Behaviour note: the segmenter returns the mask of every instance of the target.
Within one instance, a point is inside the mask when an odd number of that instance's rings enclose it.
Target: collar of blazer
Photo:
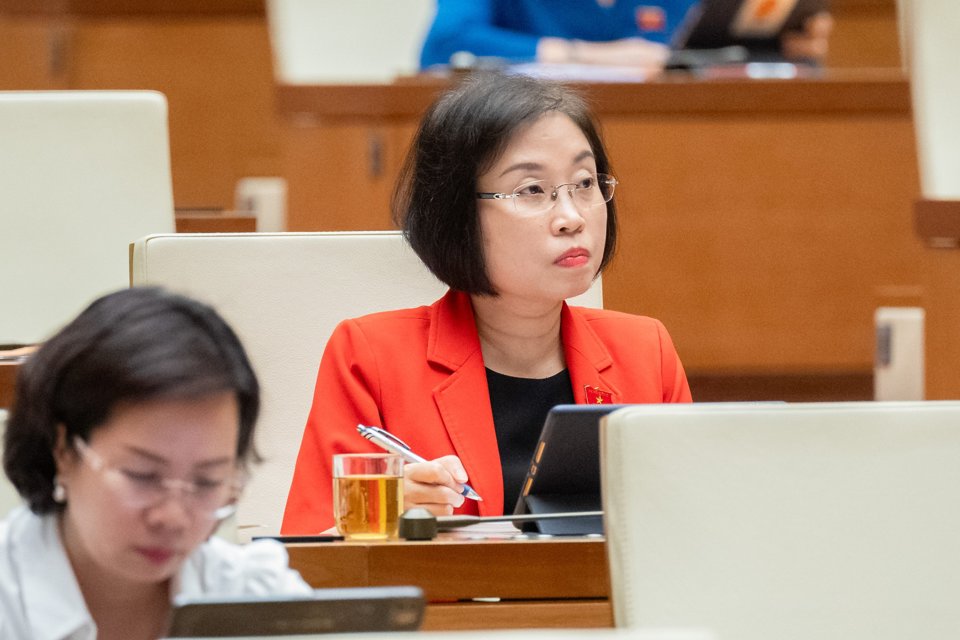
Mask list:
[[[428,360],[432,363],[447,368],[452,374],[433,390],[433,396],[454,449],[467,469],[471,484],[485,499],[477,505],[480,515],[499,515],[514,505],[503,505],[503,482],[492,414],[486,390],[486,376],[470,296],[461,292],[450,291],[431,308]],[[576,402],[584,402],[583,393],[586,386],[597,387],[610,394],[614,403],[620,397],[619,391],[600,374],[613,365],[612,357],[581,311],[564,304],[562,309],[561,335]]]
[[[481,349],[469,294],[449,289],[446,294],[431,307],[427,357],[430,362],[443,366],[453,371],[458,369]],[[561,333],[568,368],[572,369],[586,366],[597,372],[609,368],[612,364],[612,357],[604,344],[590,326],[588,320],[577,310],[564,303],[562,308]],[[577,364],[569,362],[572,358]]]

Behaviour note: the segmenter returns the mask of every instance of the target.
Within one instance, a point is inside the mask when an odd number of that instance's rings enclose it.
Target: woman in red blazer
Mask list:
[[[404,481],[405,508],[423,506],[440,515],[454,512],[496,516],[512,508],[547,411],[556,404],[690,402],[690,393],[680,360],[663,325],[654,319],[609,311],[567,306],[565,299],[584,293],[613,256],[618,228],[613,194],[617,183],[592,116],[580,96],[559,85],[517,76],[488,75],[470,79],[435,103],[424,116],[398,187],[393,212],[418,256],[451,290],[431,306],[375,314],[341,322],[330,338],[321,361],[312,408],[303,437],[282,526],[284,534],[316,533],[333,525],[331,459],[334,454],[377,450],[356,434],[357,423],[383,426],[431,462],[407,464]],[[483,500],[465,500],[461,492],[468,481]]]

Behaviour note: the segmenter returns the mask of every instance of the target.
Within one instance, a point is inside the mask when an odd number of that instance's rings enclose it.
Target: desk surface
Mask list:
[[[612,625],[612,613],[609,602],[609,576],[606,561],[605,542],[601,539],[477,540],[456,539],[421,542],[348,543],[344,542],[287,545],[291,563],[314,588],[411,584],[422,587],[429,602],[425,625],[429,629],[471,629],[525,627],[607,627]],[[499,602],[476,602],[476,598],[499,598]]]
[[[811,78],[776,80],[729,79],[702,81],[685,74],[666,75],[662,79],[640,83],[594,83],[574,85],[590,99],[594,111],[601,117],[620,114],[761,113],[837,113],[910,113],[910,97],[908,80],[899,69],[884,68],[878,69],[830,70]],[[418,118],[440,93],[454,85],[455,79],[425,75],[399,80],[391,84],[313,85],[276,85],[277,108],[281,114],[322,118]]]

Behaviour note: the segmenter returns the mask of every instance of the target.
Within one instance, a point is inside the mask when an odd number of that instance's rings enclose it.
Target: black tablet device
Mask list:
[[[807,18],[830,7],[828,0],[702,0],[692,8],[679,28],[671,44],[673,49],[717,49],[733,45],[740,45],[746,48],[753,57],[774,59],[779,57],[781,33],[791,30],[802,30],[804,22]]]
[[[424,603],[422,591],[416,587],[401,586],[397,587],[367,587],[315,590],[312,594],[297,598],[269,597],[240,597],[231,599],[203,597],[179,597],[175,599],[167,638],[191,638],[254,636],[274,636],[344,632],[411,631],[417,630],[422,622]]]
[[[626,405],[558,405],[548,413],[515,508],[514,514],[543,514],[602,510],[600,487],[599,422],[604,415]],[[548,520],[526,523],[522,530],[559,535],[603,534],[602,518],[597,517]]]

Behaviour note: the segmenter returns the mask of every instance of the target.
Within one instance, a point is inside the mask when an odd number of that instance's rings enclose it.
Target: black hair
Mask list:
[[[54,454],[59,424],[64,426],[69,447],[75,436],[88,441],[92,432],[104,424],[119,405],[157,400],[200,398],[229,390],[236,394],[239,412],[237,458],[242,465],[259,459],[253,446],[253,432],[260,404],[259,384],[237,336],[212,307],[189,298],[152,287],[137,287],[102,296],[40,347],[21,367],[17,378],[15,396],[4,437],[3,470],[34,513],[48,513],[62,508],[52,498],[56,468]]]
[[[517,130],[551,112],[566,114],[585,135],[594,154],[598,173],[612,173],[609,160],[597,125],[584,99],[574,91],[560,84],[516,75],[481,73],[468,78],[458,87],[442,95],[428,110],[421,122],[401,173],[393,198],[393,217],[413,249],[435,276],[450,287],[470,294],[497,295],[487,274],[476,200],[476,179],[496,162]],[[606,267],[615,252],[617,236],[616,199],[607,204],[606,242],[598,274]]]

